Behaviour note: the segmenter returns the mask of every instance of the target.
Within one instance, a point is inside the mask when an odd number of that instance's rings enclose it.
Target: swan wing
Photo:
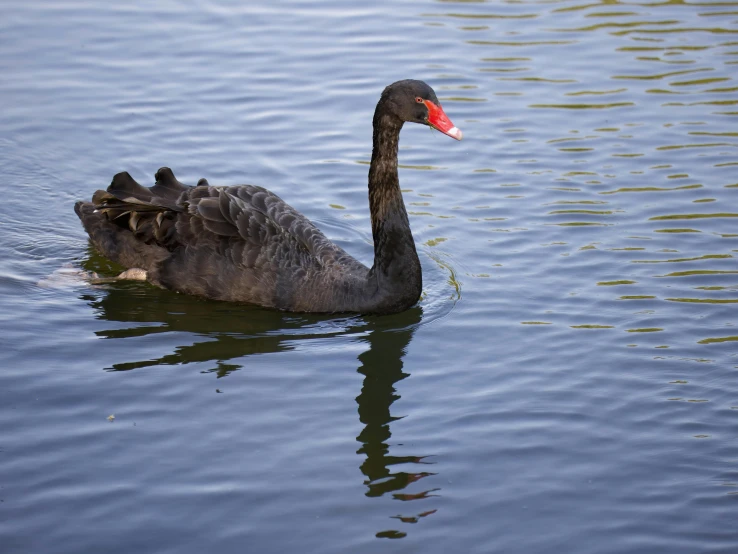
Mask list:
[[[154,243],[172,250],[182,247],[197,249],[201,247],[217,250],[231,259],[234,264],[244,267],[252,267],[268,263],[284,266],[330,265],[336,258],[343,258],[345,253],[331,242],[305,217],[272,192],[256,185],[242,185],[222,187],[211,186],[204,180],[194,187],[180,183],[169,168],[161,168],[156,175],[156,184],[149,188],[139,185],[127,172],[116,175],[107,191],[98,191],[92,199],[97,208],[106,213],[109,219],[133,232],[137,239],[148,244]]]

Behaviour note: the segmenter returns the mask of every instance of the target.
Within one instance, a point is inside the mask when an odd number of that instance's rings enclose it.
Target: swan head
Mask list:
[[[427,125],[457,140],[461,140],[463,136],[462,131],[454,125],[445,113],[433,89],[423,81],[417,80],[403,80],[394,83],[385,88],[382,97],[391,111],[403,121]]]

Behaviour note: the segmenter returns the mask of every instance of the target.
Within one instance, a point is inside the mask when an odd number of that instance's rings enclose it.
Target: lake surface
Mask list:
[[[104,2],[4,0],[0,8],[0,495],[0,549],[4,554],[27,553],[582,553],[738,553],[738,2],[457,1]],[[159,166],[170,166],[183,182],[250,183],[268,187],[306,215],[349,252],[371,265],[372,250],[366,187],[373,109],[384,86],[402,78],[421,78],[434,87],[449,117],[465,132],[461,143],[419,126],[406,125],[400,143],[400,178],[424,272],[424,294],[418,306],[396,317],[310,316],[204,301],[137,283],[90,285],[83,272],[112,275],[119,271],[92,250],[72,208],[124,169],[148,185]]]

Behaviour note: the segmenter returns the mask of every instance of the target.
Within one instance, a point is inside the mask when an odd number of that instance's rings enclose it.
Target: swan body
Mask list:
[[[298,312],[324,312],[394,313],[406,310],[418,301],[422,288],[421,269],[399,185],[397,170],[397,152],[400,130],[405,120],[428,125],[460,141],[462,133],[448,120],[431,88],[422,81],[404,80],[385,88],[374,115],[373,153],[369,173],[369,196],[375,256],[373,267],[368,268],[332,242],[305,217],[272,192],[255,185],[215,187],[202,178],[196,187],[180,183],[169,168],[161,168],[156,174],[156,184],[149,188],[140,185],[126,172],[116,174],[107,191],[97,191],[90,202],[77,202],[74,208],[95,247],[107,257],[125,267],[138,269],[135,275],[155,285],[180,292],[218,300],[258,304],[265,307]]]

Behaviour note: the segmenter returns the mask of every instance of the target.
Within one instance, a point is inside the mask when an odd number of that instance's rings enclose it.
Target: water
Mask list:
[[[738,552],[738,317],[738,150],[738,2],[247,2],[6,2],[0,8],[0,236],[0,541],[2,553],[158,552],[718,553]],[[252,183],[267,186],[317,223],[328,235],[367,264],[373,255],[365,186],[373,109],[382,87],[401,78],[422,78],[435,88],[449,117],[465,132],[461,143],[417,126],[406,126],[401,138],[400,177],[424,271],[424,296],[416,309],[390,317],[296,315],[198,300],[137,283],[91,286],[78,276],[83,269],[112,275],[117,269],[90,249],[72,207],[124,169],[148,185],[158,167],[168,164],[185,183],[206,177],[214,184]]]

